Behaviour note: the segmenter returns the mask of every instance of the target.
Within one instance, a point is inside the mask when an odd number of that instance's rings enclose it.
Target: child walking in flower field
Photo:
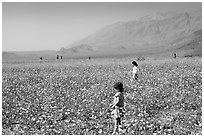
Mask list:
[[[138,65],[136,61],[134,61],[132,62],[133,66],[133,68],[132,75],[133,73],[132,77],[132,81],[135,80],[139,79],[138,78],[138,73],[137,75],[138,69]]]
[[[132,75],[131,83],[132,83],[136,80],[138,80],[138,65],[136,61],[134,61],[132,62],[133,66]]]
[[[112,109],[113,109],[112,114],[114,121],[114,130],[112,134],[120,133],[119,132],[122,126],[122,119],[124,116],[124,92],[123,94],[124,90],[123,85],[121,82],[118,82],[114,84],[114,88],[117,92],[114,96],[113,104],[111,105]]]

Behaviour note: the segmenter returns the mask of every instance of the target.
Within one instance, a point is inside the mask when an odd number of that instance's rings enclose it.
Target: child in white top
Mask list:
[[[132,72],[133,76],[132,74],[132,80],[131,80],[133,83],[133,80],[137,80],[138,78],[137,71],[138,73],[138,64],[134,61],[132,62],[133,66],[133,71]]]

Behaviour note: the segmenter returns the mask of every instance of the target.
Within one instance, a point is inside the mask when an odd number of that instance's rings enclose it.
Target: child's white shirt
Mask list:
[[[136,74],[138,70],[138,69],[135,65],[133,68],[133,74]]]

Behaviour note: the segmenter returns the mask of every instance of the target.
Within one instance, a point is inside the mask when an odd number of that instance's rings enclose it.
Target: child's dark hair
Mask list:
[[[132,64],[136,66],[138,66],[137,62],[135,61],[133,61]]]
[[[116,82],[113,87],[121,92],[124,90],[122,82]]]

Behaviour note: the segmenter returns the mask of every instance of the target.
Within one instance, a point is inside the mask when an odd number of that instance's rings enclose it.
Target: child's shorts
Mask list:
[[[116,107],[111,113],[112,118],[117,119],[115,118],[120,118],[124,117],[124,113],[123,108],[118,108]]]

